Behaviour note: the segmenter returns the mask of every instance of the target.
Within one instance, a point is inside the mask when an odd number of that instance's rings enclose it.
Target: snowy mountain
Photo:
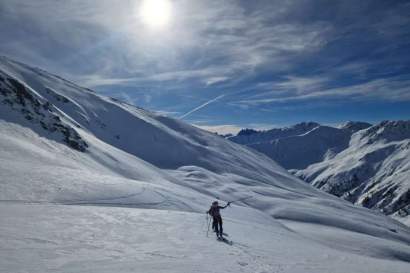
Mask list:
[[[409,121],[386,121],[373,126],[369,123],[349,121],[336,128],[322,125],[313,122],[297,124],[291,127],[275,129],[260,132],[248,129],[244,129],[236,136],[228,138],[232,141],[243,144],[265,154],[276,161],[298,177],[310,183],[315,187],[359,205],[379,210],[388,215],[398,216],[401,221],[408,222],[410,210],[410,185],[408,180],[409,172],[410,153],[408,149],[410,138]]]
[[[316,164],[311,165],[307,168],[294,173],[316,187],[357,204],[370,208],[382,210],[387,215],[409,216],[410,210],[410,121],[384,121],[367,129],[359,131],[352,136],[349,147],[332,158]]]
[[[266,131],[258,131],[247,129],[240,131],[237,136],[227,138],[231,141],[248,146],[268,156],[287,169],[303,169],[312,164],[323,161],[324,159],[333,157],[334,155],[348,147],[351,135],[355,132],[372,125],[360,122],[349,122],[339,128],[325,126],[312,122],[297,124],[293,126],[284,128],[277,128]]]
[[[177,120],[144,110],[80,87],[57,76],[2,57],[0,61],[0,211],[0,272],[312,272],[407,272],[410,259],[410,231],[408,227],[379,213],[358,207],[319,190],[293,176],[265,155]],[[229,245],[216,241],[211,231],[207,238],[208,223],[204,213],[216,197],[226,201],[237,201],[223,211],[225,229],[233,243]],[[307,124],[305,129],[308,133],[318,128]]]
[[[366,129],[372,126],[372,124],[366,122],[354,121],[348,121],[348,122],[341,124],[338,128],[342,129],[349,130],[352,134],[361,130]]]

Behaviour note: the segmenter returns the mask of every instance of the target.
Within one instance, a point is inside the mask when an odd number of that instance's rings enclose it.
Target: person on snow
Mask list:
[[[220,213],[220,209],[224,209],[229,206],[230,206],[230,202],[226,203],[228,204],[224,206],[219,206],[218,201],[214,201],[211,206],[207,213],[213,217],[213,220],[212,227],[217,234],[218,239],[219,238],[222,238],[223,232],[223,225],[222,218]]]

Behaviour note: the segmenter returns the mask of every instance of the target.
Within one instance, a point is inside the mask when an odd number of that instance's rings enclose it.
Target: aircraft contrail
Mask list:
[[[210,104],[211,103],[212,103],[220,99],[226,95],[221,95],[219,96],[218,96],[210,100],[195,108],[179,117],[179,119],[182,119],[197,111]]]

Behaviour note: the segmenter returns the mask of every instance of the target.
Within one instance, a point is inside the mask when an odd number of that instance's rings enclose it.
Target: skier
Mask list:
[[[213,217],[213,221],[212,226],[215,231],[216,231],[217,235],[217,237],[222,239],[223,231],[223,229],[222,224],[223,226],[222,218],[220,213],[220,209],[224,209],[229,206],[230,206],[230,202],[226,203],[228,204],[224,206],[219,206],[218,201],[214,201],[212,204],[212,205],[208,211],[206,212],[209,214]]]

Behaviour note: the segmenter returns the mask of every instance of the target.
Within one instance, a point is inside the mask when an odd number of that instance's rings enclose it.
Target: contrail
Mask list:
[[[210,104],[211,103],[212,103],[220,99],[226,95],[221,95],[219,96],[218,96],[210,100],[195,108],[179,117],[179,119],[182,119],[197,111]]]

